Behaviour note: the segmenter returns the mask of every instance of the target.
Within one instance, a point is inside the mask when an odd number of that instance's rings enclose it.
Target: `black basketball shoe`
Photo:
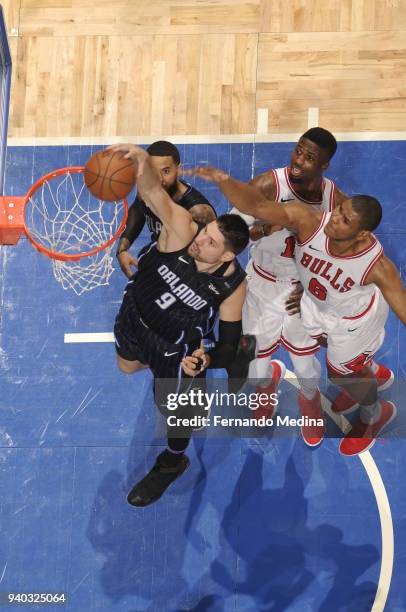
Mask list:
[[[161,460],[163,452],[157,458],[153,467],[149,473],[138,483],[132,488],[127,497],[128,503],[133,506],[140,507],[146,506],[153,503],[159,499],[165,491],[177,478],[181,476],[191,463],[186,455],[181,456],[178,464],[174,467],[168,467],[163,465]]]

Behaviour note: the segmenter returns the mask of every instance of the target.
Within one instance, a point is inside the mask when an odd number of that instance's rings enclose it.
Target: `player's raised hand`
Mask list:
[[[191,169],[183,170],[183,174],[188,175],[194,175],[199,177],[207,181],[218,183],[228,179],[229,175],[223,171],[219,169],[212,166],[199,166]]]
[[[150,162],[150,156],[145,150],[138,146],[130,143],[121,143],[114,145],[112,145],[107,149],[116,152],[120,152],[123,154],[124,158],[132,160],[135,166],[136,179],[139,191],[141,196],[150,194],[152,192],[157,189],[161,189],[161,179],[158,171],[154,168]]]
[[[139,165],[143,162],[148,158],[148,154],[145,150],[138,146],[131,143],[117,143],[119,144],[111,145],[105,149],[107,150],[105,151],[121,152],[124,158],[129,159],[135,162]]]
[[[138,146],[130,143],[118,143],[118,144],[108,146],[105,151],[108,152],[122,153],[123,157],[130,160],[134,163],[136,179],[138,181],[139,177],[144,173],[144,167],[149,156],[145,150]]]

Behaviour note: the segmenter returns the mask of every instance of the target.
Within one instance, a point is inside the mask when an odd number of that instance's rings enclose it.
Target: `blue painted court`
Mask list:
[[[391,612],[406,612],[405,572],[406,568],[406,445],[402,435],[405,407],[400,383],[394,390],[399,416],[383,439],[360,458],[346,459],[338,454],[338,439],[330,438],[313,451],[304,445],[299,430],[284,438],[270,433],[256,437],[195,437],[188,451],[192,466],[155,505],[139,510],[126,504],[127,490],[151,467],[163,441],[156,433],[156,418],[149,371],[128,377],[117,370],[113,343],[65,344],[66,333],[111,332],[126,280],[117,265],[108,285],[80,296],[65,290],[53,278],[51,261],[36,252],[24,238],[17,246],[0,248],[0,518],[3,538],[0,550],[0,592],[67,592],[70,601],[64,606],[25,605],[23,609],[136,612],[266,612],[361,612],[387,610]],[[404,280],[406,267],[404,193],[406,142],[342,142],[327,174],[348,194],[366,192],[379,198],[384,208],[384,218],[377,234],[388,256],[399,266]],[[212,144],[179,146],[184,166],[213,163],[245,181],[268,168],[287,165],[293,143],[267,144]],[[94,150],[90,146],[8,147],[5,195],[24,195],[36,178],[58,167],[84,164]],[[377,358],[394,370],[398,382],[406,378],[406,331],[391,313],[386,340]],[[195,182],[222,213],[228,206],[214,186]],[[146,229],[136,245],[144,244],[148,236]]]

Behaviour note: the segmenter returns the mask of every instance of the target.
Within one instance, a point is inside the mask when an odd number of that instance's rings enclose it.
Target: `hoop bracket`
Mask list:
[[[0,244],[5,245],[15,245],[18,241],[25,228],[24,221],[24,207],[26,199],[24,196],[0,196]]]

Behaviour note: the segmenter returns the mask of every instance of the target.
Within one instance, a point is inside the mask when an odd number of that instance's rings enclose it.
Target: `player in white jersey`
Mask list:
[[[326,214],[299,203],[292,203],[287,206],[268,201],[253,187],[235,180],[222,171],[212,168],[198,168],[193,171],[203,178],[216,182],[223,193],[241,211],[271,223],[287,227],[295,233],[298,242],[296,258],[299,274],[305,289],[301,309],[304,326],[312,336],[327,339],[327,367],[329,378],[347,390],[360,404],[359,416],[341,442],[340,450],[343,455],[355,455],[370,448],[381,431],[396,416],[396,408],[391,402],[378,400],[377,381],[370,367],[370,363],[383,341],[385,323],[389,305],[402,322],[406,325],[406,289],[395,266],[383,253],[383,249],[372,232],[380,223],[382,212],[379,202],[370,196],[354,196],[345,200],[332,213]]]
[[[243,332],[257,336],[257,357],[250,365],[250,378],[263,380],[264,389],[269,393],[274,392],[285,371],[284,365],[280,361],[270,360],[281,345],[289,351],[295,373],[300,383],[299,407],[305,416],[322,417],[320,394],[318,388],[320,365],[315,356],[320,344],[309,336],[302,323],[299,312],[289,312],[289,308],[295,303],[294,296],[302,293],[294,257],[296,240],[292,232],[279,226],[273,227],[262,222],[259,226],[253,216],[243,215],[251,229],[251,239],[256,241],[251,248],[251,258],[247,268],[247,294],[243,312]],[[310,129],[301,136],[292,153],[290,165],[284,168],[272,169],[254,178],[250,183],[258,188],[268,200],[283,203],[302,202],[317,210],[332,211],[334,207],[346,199],[346,195],[336,188],[334,182],[323,176],[337,148],[337,143],[333,135],[322,127]],[[317,446],[322,441],[324,430],[304,427],[302,431],[305,442],[311,446]],[[346,411],[356,403],[346,393],[341,393],[335,403],[342,411]],[[380,376],[386,380],[392,377],[391,371],[380,366]],[[263,416],[264,408],[256,410],[257,417]],[[289,297],[293,295],[293,302],[289,303]]]

